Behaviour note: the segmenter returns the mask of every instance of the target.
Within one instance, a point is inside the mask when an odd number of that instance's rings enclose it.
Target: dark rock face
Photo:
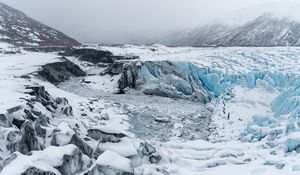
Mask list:
[[[178,62],[162,61],[147,61],[145,62],[136,62],[122,63],[116,62],[104,72],[108,74],[112,74],[119,73],[122,68],[121,78],[118,83],[119,85],[120,93],[125,92],[128,88],[137,90],[142,92],[147,95],[152,95],[173,98],[185,99],[197,101],[204,103],[210,102],[211,96],[208,90],[203,83],[200,78],[198,70],[194,69],[194,65],[186,63],[182,68]]]
[[[141,153],[140,156],[143,157],[145,156],[148,157],[149,162],[155,164],[159,163],[161,161],[162,157],[159,155],[158,155],[156,150],[154,146],[153,146],[147,142],[143,143],[140,146],[141,149],[140,152]]]
[[[126,135],[122,133],[110,133],[103,131],[99,129],[89,129],[88,132],[88,136],[96,140],[100,140],[98,141],[102,143],[111,142],[113,143],[120,142],[121,137],[122,138],[127,136]]]
[[[63,162],[60,166],[54,167],[63,175],[73,175],[77,173],[78,173],[83,170],[85,162],[84,162],[82,153],[81,153],[79,149],[75,149],[71,155],[67,155],[67,154],[63,156],[63,157],[62,163]]]
[[[111,53],[112,52],[106,51],[93,49],[87,48],[81,48],[79,49],[72,49],[68,51],[63,54],[65,56],[71,56],[78,57],[80,60],[88,62],[95,64],[100,63],[106,63],[111,64],[115,62],[117,60],[124,60],[135,59],[139,57],[133,56],[116,56]]]
[[[112,64],[105,70],[101,73],[101,75],[105,75],[107,74],[112,75],[112,76],[121,74],[123,71],[124,64],[126,64],[125,62],[121,62],[117,61]]]
[[[79,135],[74,134],[71,139],[70,144],[73,144],[77,146],[82,152],[84,154],[90,157],[92,157],[93,151],[93,149],[78,136]]]
[[[86,73],[82,70],[81,70],[79,66],[68,60],[63,58],[64,61],[63,62],[59,62],[47,64],[43,66],[41,71],[38,72],[38,75],[44,78],[48,81],[54,84],[58,84],[64,81],[68,80],[72,77],[77,77],[86,76]]]
[[[12,124],[9,120],[6,115],[2,114],[0,114],[0,126],[5,127],[11,127],[12,125]]]
[[[156,149],[151,145],[147,142],[145,142],[145,143],[142,147],[142,151],[140,152],[144,155],[149,156],[156,152]]]
[[[14,147],[15,148],[11,150],[11,152],[18,151],[23,154],[27,154],[31,151],[36,150],[41,150],[42,148],[42,147],[39,143],[34,129],[31,122],[29,121],[25,121],[21,128],[21,136],[20,140],[15,143]]]
[[[76,134],[73,134],[71,137],[71,138],[68,144],[72,144],[77,146],[81,151],[81,152],[89,157],[92,157],[93,151],[93,149],[86,143]],[[58,140],[57,136],[58,132],[53,134],[53,137],[50,144],[54,146],[63,146],[59,144],[61,143],[58,143],[57,138]]]
[[[1,41],[7,42],[17,46],[30,46],[34,45],[41,46],[76,46],[81,44],[73,39],[60,32],[41,23],[28,17],[23,13],[0,2],[0,25],[1,23],[0,35],[3,36],[0,40]]]
[[[56,175],[56,174],[50,171],[44,171],[35,167],[30,167],[20,175]]]

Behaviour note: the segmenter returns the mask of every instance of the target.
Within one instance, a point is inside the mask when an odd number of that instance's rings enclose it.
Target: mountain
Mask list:
[[[80,45],[79,42],[67,36],[61,32],[56,30],[41,23],[27,16],[23,13],[7,5],[0,2],[0,41],[9,43],[18,46],[71,46]]]
[[[158,39],[158,42],[170,46],[193,46],[198,47],[221,46],[253,46],[257,47],[270,46],[300,46],[300,23],[294,20],[288,19],[290,18],[277,17],[269,13],[265,13],[257,18],[242,25],[238,26],[233,26],[222,24],[211,24],[195,29],[188,31],[180,31],[174,32]]]

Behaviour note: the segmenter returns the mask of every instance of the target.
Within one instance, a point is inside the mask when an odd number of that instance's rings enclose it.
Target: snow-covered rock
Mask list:
[[[70,144],[74,144],[75,145],[80,149],[82,153],[90,157],[91,157],[93,153],[93,149],[78,136],[78,135],[67,123],[63,122],[59,124],[57,128],[54,129],[53,137],[52,137],[51,141],[51,145],[56,146],[62,146]]]
[[[38,73],[38,75],[44,78],[48,81],[54,84],[57,84],[70,79],[70,78],[79,77],[85,76],[87,74],[82,70],[81,70],[79,66],[78,66],[72,62],[63,57],[61,62],[50,63],[42,66],[42,71],[41,69]]]
[[[95,64],[102,63],[111,64],[118,60],[131,60],[139,58],[135,56],[123,56],[113,55],[110,51],[104,50],[100,50],[92,48],[88,48],[81,47],[77,48],[74,48],[69,50],[62,54],[65,56],[72,56],[76,57],[80,60],[87,62],[89,62]]]
[[[127,135],[115,129],[113,129],[106,127],[96,127],[94,128],[88,129],[88,136],[96,140],[98,140],[102,143],[111,142],[115,143],[116,142],[120,142],[121,138],[126,137],[127,137]]]
[[[123,175],[134,175],[133,169],[131,165],[131,161],[129,159],[125,158],[114,152],[110,151],[105,151],[104,153],[99,156],[96,162],[96,163],[88,173],[88,175],[96,175],[100,174],[107,175],[112,175],[116,174]]]
[[[33,172],[33,174],[39,172],[61,175],[73,175],[80,172],[85,170],[90,162],[89,158],[83,155],[78,148],[74,145],[67,145],[60,147],[55,147],[51,146],[42,151],[36,151],[32,152],[29,156],[21,154],[17,152],[11,155],[11,158],[8,158],[0,174],[3,175],[14,175],[25,174],[29,172]]]

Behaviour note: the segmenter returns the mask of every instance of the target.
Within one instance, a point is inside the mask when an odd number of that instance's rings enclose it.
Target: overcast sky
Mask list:
[[[29,16],[38,20],[50,26],[60,30],[82,42],[125,42],[133,36],[132,34],[145,34],[154,33],[158,31],[163,31],[174,30],[180,28],[191,28],[218,20],[222,20],[228,22],[235,22],[247,17],[251,18],[262,13],[266,8],[273,7],[279,8],[287,13],[291,13],[294,9],[300,17],[299,11],[299,0],[0,0],[1,1],[24,12]]]

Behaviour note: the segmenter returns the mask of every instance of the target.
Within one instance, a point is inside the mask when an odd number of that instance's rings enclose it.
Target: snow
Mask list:
[[[18,153],[17,154],[17,158],[9,164],[3,168],[3,169],[0,174],[3,175],[18,175],[26,170],[27,168],[32,167],[37,167],[42,170],[47,171],[51,171],[57,174],[57,175],[61,175],[60,174],[55,168],[55,167],[60,166],[63,162],[63,156],[66,155],[72,155],[73,151],[78,148],[74,145],[66,145],[68,146],[56,147],[50,146],[45,149],[42,151],[35,151],[31,153],[33,154],[29,156]]]
[[[106,151],[97,158],[96,164],[104,166],[107,166],[118,169],[118,170],[122,170],[126,172],[133,172],[131,165],[131,163],[130,159],[125,158],[114,152],[107,150],[109,151]]]
[[[0,56],[0,79],[1,83],[0,88],[0,97],[1,95],[0,104],[0,112],[5,114],[7,109],[14,107],[18,105],[24,104],[24,101],[20,98],[25,98],[29,96],[25,94],[26,90],[24,89],[25,85],[32,85],[32,81],[31,83],[30,80],[21,78],[20,76],[29,74],[35,72],[40,69],[42,65],[49,63],[55,62],[59,62],[58,56],[56,54],[52,54],[24,52],[20,54],[8,55],[4,55]]]
[[[121,138],[121,141],[117,143],[105,143],[101,144],[100,149],[105,151],[108,150],[115,152],[121,155],[122,156],[127,157],[134,156],[138,154],[136,149],[132,140],[128,138]]]
[[[84,81],[91,81],[91,83],[81,83],[82,78],[75,78],[56,86],[31,76],[45,64],[60,61],[57,55],[53,54],[24,52],[13,55],[0,55],[0,76],[0,113],[6,113],[7,108],[26,104],[21,98],[28,98],[23,86],[37,84],[44,85],[49,93],[55,97],[66,97],[74,109],[74,116],[70,117],[63,116],[54,118],[50,117],[50,128],[56,128],[60,137],[59,144],[64,145],[68,143],[71,136],[76,132],[80,137],[85,138],[87,133],[87,129],[97,128],[110,133],[125,133],[131,137],[122,138],[119,143],[104,143],[99,146],[103,152],[94,163],[132,172],[130,160],[124,157],[138,156],[138,142],[143,141],[148,141],[155,146],[157,153],[163,159],[157,164],[150,164],[147,158],[143,159],[141,165],[134,168],[134,172],[148,174],[161,174],[161,172],[177,175],[235,174],[239,172],[251,175],[299,174],[300,168],[299,164],[300,126],[298,117],[300,110],[300,80],[300,58],[300,48],[289,47],[284,48],[169,48],[161,45],[145,46],[137,46],[127,45],[122,47],[102,46],[93,46],[96,48],[105,49],[120,55],[131,54],[140,56],[140,63],[148,60],[157,61],[166,60],[173,61],[179,70],[190,71],[197,76],[213,96],[212,102],[206,105],[189,101],[151,96],[145,96],[131,91],[127,94],[113,94],[115,90],[119,76],[97,76],[104,69],[87,65],[73,58],[67,58],[78,64],[89,73],[94,74],[86,77]],[[55,171],[53,167],[60,163],[60,155],[73,149],[70,145],[59,147],[47,147],[44,151],[34,152],[32,156],[19,155],[15,162],[4,168],[1,175],[17,174],[30,165],[35,165],[42,169]],[[208,115],[206,108],[212,109],[211,123],[209,127],[211,132],[206,141],[202,140],[188,141],[181,137],[184,124],[188,123],[187,117],[199,117],[203,115]],[[165,123],[161,127],[157,127],[160,123],[148,123],[150,118],[155,118],[168,123],[174,122],[171,127]],[[92,147],[96,148],[98,141],[91,140],[86,142]],[[6,139],[8,131],[1,127],[1,137]],[[41,104],[36,103],[34,107],[38,111],[43,111]],[[148,132],[139,134],[144,123]],[[30,73],[31,80],[19,77]],[[168,141],[157,139],[163,136],[168,135]],[[149,76],[146,69],[142,75]],[[1,146],[1,150],[7,151],[5,146]],[[156,81],[161,78],[157,73]],[[5,145],[4,141],[0,141],[1,145]],[[49,139],[45,145],[49,146]],[[187,133],[191,135],[196,133]]]

